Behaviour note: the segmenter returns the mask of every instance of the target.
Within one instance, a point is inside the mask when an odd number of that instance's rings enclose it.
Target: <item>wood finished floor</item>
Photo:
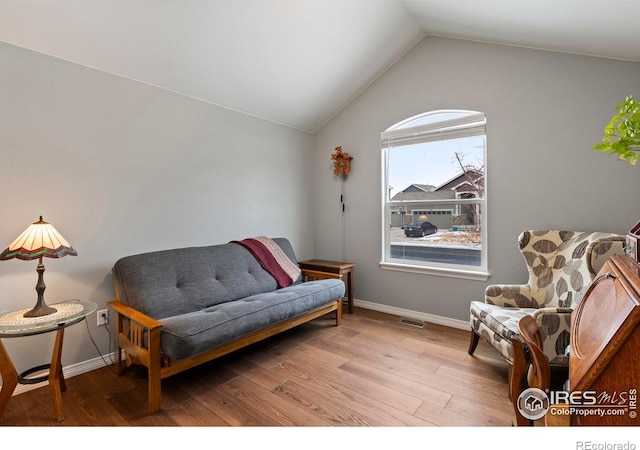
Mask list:
[[[4,426],[291,426],[335,427],[512,426],[515,417],[507,393],[507,363],[482,340],[473,356],[467,354],[469,332],[428,323],[421,329],[399,323],[399,317],[358,308],[354,314],[344,314],[343,324],[337,328],[333,319],[321,318],[232,354],[164,380],[162,410],[151,416],[146,415],[146,380],[143,374],[133,372],[119,378],[112,365],[67,379],[67,391],[63,396],[65,421],[54,421],[50,394],[47,386],[12,397],[0,422]]]

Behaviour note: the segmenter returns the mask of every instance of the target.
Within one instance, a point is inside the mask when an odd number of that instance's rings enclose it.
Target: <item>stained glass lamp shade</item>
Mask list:
[[[75,256],[77,253],[52,225],[44,221],[40,215],[40,219],[32,224],[0,254],[0,260],[6,260],[15,258],[23,260],[29,260],[38,259],[39,263],[37,267],[38,277],[36,288],[38,296],[37,302],[33,309],[25,313],[23,317],[39,317],[55,313],[57,309],[47,306],[44,300],[44,291],[46,287],[43,278],[44,269],[42,257],[59,258],[69,255]]]

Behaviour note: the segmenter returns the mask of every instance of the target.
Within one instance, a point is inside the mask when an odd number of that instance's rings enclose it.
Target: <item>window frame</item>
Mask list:
[[[380,267],[388,270],[435,275],[484,281],[489,279],[487,243],[488,228],[487,223],[487,154],[486,113],[474,111],[449,109],[425,112],[408,118],[397,123],[381,133],[381,190],[382,232],[381,241],[382,245]],[[468,198],[391,201],[389,188],[389,151],[393,144],[408,145],[431,142],[435,142],[471,136],[482,136],[484,140],[483,198]],[[454,208],[466,204],[476,204],[480,209],[481,253],[479,266],[473,265],[452,264],[424,261],[416,261],[391,257],[391,206],[404,206],[407,211],[413,209],[412,204],[435,206],[450,205]],[[464,114],[461,117],[412,126],[411,124],[435,116],[445,114]]]

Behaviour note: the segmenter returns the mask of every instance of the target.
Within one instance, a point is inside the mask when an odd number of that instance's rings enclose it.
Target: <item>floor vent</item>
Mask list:
[[[401,324],[407,325],[418,328],[424,328],[424,322],[422,321],[411,319],[406,318],[402,318],[400,321]]]

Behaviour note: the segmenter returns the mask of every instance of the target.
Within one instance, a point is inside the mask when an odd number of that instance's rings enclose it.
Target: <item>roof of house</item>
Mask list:
[[[451,190],[446,190],[444,191],[438,191],[424,192],[426,191],[400,192],[393,196],[392,201],[424,200],[445,199],[455,199],[455,191]]]
[[[431,185],[419,184],[412,184],[400,192],[393,196],[392,201],[428,200],[445,199],[452,199],[456,198],[456,194],[473,192],[477,190],[473,183],[479,184],[482,188],[484,180],[484,173],[474,170],[468,170],[459,174],[437,187]]]

